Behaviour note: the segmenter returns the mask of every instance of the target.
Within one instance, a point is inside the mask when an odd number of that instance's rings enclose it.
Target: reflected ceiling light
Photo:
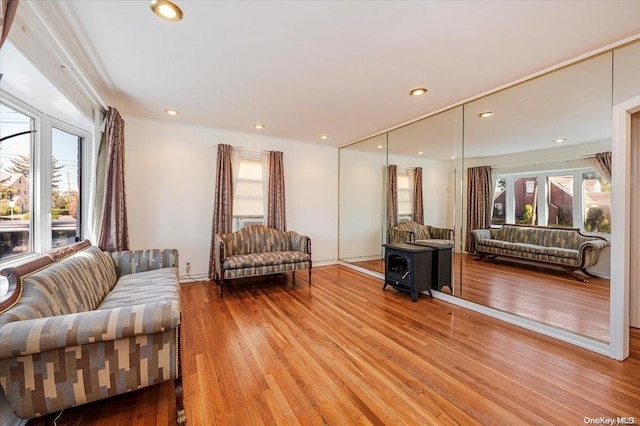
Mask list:
[[[260,130],[261,129],[267,128],[266,127],[266,125],[258,123],[257,122],[254,126],[255,128]]]
[[[179,111],[175,109],[166,108],[166,109],[162,110],[166,113],[172,116],[176,116],[180,114],[180,111]]]
[[[418,156],[419,155],[422,155],[424,152],[421,150],[417,151]]]
[[[168,21],[180,21],[183,17],[183,13],[181,9],[176,5],[170,1],[166,0],[150,0],[150,7],[155,14],[161,18]]]
[[[568,139],[564,138],[557,138],[553,140],[554,142],[559,143],[565,142]]]
[[[381,149],[385,147],[385,146],[381,144],[376,147],[380,149]]]
[[[425,94],[426,92],[427,94],[427,89],[425,88],[416,88],[412,90],[409,92],[410,96],[420,96]]]
[[[328,135],[322,135],[319,137],[323,140],[325,140],[329,139],[329,136]]]
[[[493,116],[495,113],[491,111],[487,111],[480,113],[478,116],[481,118],[487,118]]]
[[[450,159],[453,160],[457,157],[454,156],[450,156]]]

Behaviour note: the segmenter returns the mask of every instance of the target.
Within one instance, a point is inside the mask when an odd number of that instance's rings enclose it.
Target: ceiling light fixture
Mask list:
[[[427,89],[425,88],[416,88],[412,90],[409,92],[410,96],[420,96],[425,94],[426,92],[427,94]]]
[[[481,118],[487,118],[493,116],[495,113],[491,111],[485,111],[487,112],[483,112],[478,115]]]
[[[381,144],[376,147],[380,149],[381,149],[385,147],[385,146]]]
[[[424,152],[421,150],[417,151],[418,156],[419,155],[422,155]]]
[[[329,136],[328,135],[322,135],[319,137],[323,140],[325,140],[329,139]]]
[[[267,128],[266,127],[266,125],[258,123],[253,127],[260,130],[261,129]]]
[[[565,142],[568,139],[564,138],[557,138],[553,140],[554,142],[559,143]]]
[[[165,20],[174,22],[179,21],[183,18],[183,13],[181,9],[176,5],[170,1],[166,0],[150,0],[150,8],[156,15]]]
[[[172,116],[176,116],[180,114],[179,110],[167,108],[163,110],[165,111],[164,112]]]

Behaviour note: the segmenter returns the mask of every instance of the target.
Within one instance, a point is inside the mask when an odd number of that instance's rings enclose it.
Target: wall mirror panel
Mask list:
[[[386,240],[384,227],[385,219],[385,171],[387,163],[387,135],[383,134],[340,149],[339,184],[339,259],[359,267],[383,274],[382,264],[383,250],[382,245]]]
[[[464,245],[465,251],[461,256],[463,289],[460,295],[464,299],[603,341],[609,340],[610,249],[611,215],[611,156],[612,53],[606,53],[509,88],[464,105],[465,176],[463,180],[468,219]],[[589,252],[580,250],[580,244],[590,238],[598,240]],[[468,234],[472,229],[484,229],[483,233]],[[598,157],[609,164],[599,164]]]
[[[611,196],[613,189],[606,170],[607,154],[611,152],[612,106],[640,95],[640,40],[532,79],[340,150],[340,258],[384,276],[382,244],[388,239],[388,165],[395,165],[403,177],[401,184],[405,193],[411,169],[422,168],[424,224],[454,229],[454,252],[453,287],[440,290],[460,298],[463,305],[469,302],[562,330],[556,336],[573,341],[564,331],[587,338],[599,348],[610,341],[610,270],[612,213]],[[597,260],[584,269],[591,277],[578,268],[563,268],[560,263],[541,261],[532,254],[527,260],[502,255],[476,261],[475,240],[467,237],[472,229],[485,229],[489,234],[506,226],[529,229],[546,228],[548,242],[554,255],[562,254],[566,238],[555,241],[553,232],[577,230],[576,239],[594,237],[602,241]],[[485,201],[471,200],[467,191],[477,187],[478,173],[483,165],[487,184]],[[398,221],[410,220],[412,199],[405,194],[398,197]],[[510,243],[535,245],[541,242],[520,236]],[[481,113],[493,113],[482,119]],[[534,252],[533,247],[519,247]],[[468,223],[470,212],[474,222]]]

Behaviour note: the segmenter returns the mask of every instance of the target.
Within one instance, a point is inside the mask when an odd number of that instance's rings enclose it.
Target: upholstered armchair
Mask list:
[[[389,243],[403,243],[415,241],[427,241],[435,243],[440,243],[453,244],[454,232],[452,229],[435,227],[428,225],[423,225],[413,221],[406,221],[388,229],[388,235]]]

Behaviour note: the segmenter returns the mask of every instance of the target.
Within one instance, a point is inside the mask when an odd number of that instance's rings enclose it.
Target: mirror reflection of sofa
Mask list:
[[[390,243],[425,242],[433,244],[442,244],[453,245],[454,233],[453,229],[435,227],[428,225],[423,225],[411,220],[409,220],[389,228],[388,235]]]

